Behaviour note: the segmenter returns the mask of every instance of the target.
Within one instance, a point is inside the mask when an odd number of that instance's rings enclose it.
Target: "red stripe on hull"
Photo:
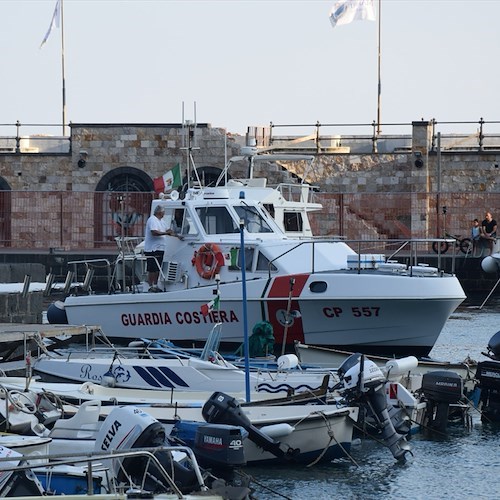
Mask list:
[[[300,275],[279,276],[274,279],[267,297],[271,299],[279,298],[284,300],[267,300],[267,313],[269,321],[272,325],[276,344],[281,346],[285,333],[286,319],[289,299],[290,295],[294,298],[300,297],[303,289],[309,277],[309,274],[298,274]],[[299,314],[299,317],[291,317],[292,322],[288,327],[286,334],[286,344],[293,344],[295,340],[305,342],[302,319]],[[290,312],[296,311],[300,314],[300,308],[297,300],[290,300]],[[291,285],[290,280],[295,279],[292,292],[290,289]]]

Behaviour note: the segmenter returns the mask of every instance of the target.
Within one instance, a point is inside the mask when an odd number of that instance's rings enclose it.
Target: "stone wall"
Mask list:
[[[186,161],[187,130],[178,124],[72,124],[69,153],[52,153],[0,154],[0,176],[12,190],[41,191],[95,191],[102,178],[118,167],[131,167],[141,170],[152,179],[162,175],[178,163],[184,165]],[[413,122],[412,150],[380,154],[358,154],[327,152],[317,154],[313,170],[306,176],[309,182],[319,185],[324,192],[339,193],[436,192],[500,192],[497,183],[500,159],[500,151],[458,150],[443,150],[439,156],[431,147],[430,126],[429,122]],[[206,124],[199,124],[192,134],[192,155],[197,166],[223,166],[226,158],[239,154],[244,138]],[[300,166],[283,164],[300,177],[304,174]],[[280,180],[279,174],[286,175],[283,169],[272,169],[273,179]],[[417,160],[422,160],[422,166],[417,166]]]
[[[59,191],[95,191],[99,182],[106,174],[119,167],[132,167],[143,171],[152,179],[162,175],[178,163],[186,164],[187,131],[178,124],[154,125],[111,125],[71,124],[71,147],[69,153],[36,153],[22,154],[10,153],[0,154],[0,175],[7,183],[12,190]],[[205,124],[199,124],[192,134],[192,155],[197,166],[214,165],[223,167],[226,144],[229,156],[237,154],[239,150],[236,140],[223,129],[213,128]]]
[[[267,177],[269,184],[292,181],[292,175],[318,186],[321,192],[318,201],[325,202],[326,209],[317,217],[321,235],[339,234],[349,237],[425,237],[443,235],[443,227],[454,234],[465,234],[472,217],[481,218],[486,209],[500,217],[499,189],[497,182],[500,150],[446,149],[438,153],[431,144],[431,125],[427,122],[414,122],[411,147],[388,153],[350,154],[345,147],[316,153],[312,170],[306,173],[304,162],[274,162],[264,166],[260,173]],[[244,138],[206,124],[199,124],[192,132],[178,124],[72,124],[69,153],[0,153],[0,185],[18,192],[11,207],[2,202],[2,193],[0,189],[0,241],[6,223],[10,224],[8,235],[3,239],[14,248],[37,249],[48,248],[93,248],[97,240],[94,233],[96,205],[93,197],[84,194],[106,191],[107,181],[117,172],[139,172],[152,191],[153,179],[162,175],[178,163],[185,165],[189,136],[192,156],[197,166],[223,166],[227,158],[240,153]],[[232,176],[245,176],[248,165],[243,160]],[[450,207],[447,221],[441,221],[442,206]],[[340,200],[333,195],[351,195]],[[36,201],[31,200],[37,191]]]

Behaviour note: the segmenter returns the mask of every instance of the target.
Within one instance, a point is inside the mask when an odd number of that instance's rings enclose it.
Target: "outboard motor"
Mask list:
[[[160,447],[166,445],[166,436],[165,431],[161,423],[137,407],[126,406],[114,409],[104,421],[97,435],[95,446],[95,451],[127,450],[137,448]],[[112,460],[108,465],[113,472],[118,482],[128,482],[129,476],[135,484],[141,484],[147,470],[148,476],[143,488],[154,493],[165,492],[162,476],[154,465],[146,456]],[[165,469],[170,472],[176,484],[182,492],[189,492],[201,489],[194,471],[183,466],[173,459],[172,454],[168,451],[159,451],[155,455]]]
[[[254,426],[249,419],[243,412],[241,406],[235,398],[221,392],[216,392],[207,400],[202,409],[202,414],[205,420],[210,423],[221,423],[243,427],[249,434],[249,439],[261,448],[279,458],[289,459],[294,457],[300,451],[292,448],[285,450],[281,449],[281,443],[274,440]]]
[[[481,413],[481,420],[484,422],[491,422],[500,423],[500,363],[496,361],[484,361],[478,363],[476,373],[476,378],[479,382],[478,386],[481,392],[479,401]]]
[[[5,497],[40,496],[44,494],[44,490],[41,484],[32,470],[0,470],[0,496]],[[17,467],[26,463],[22,461],[23,455],[6,447],[0,446],[0,457],[5,458],[11,457],[13,460],[2,463],[4,469]]]
[[[223,424],[211,424],[202,422],[178,420],[174,425],[169,437],[179,441],[193,450],[198,462],[202,467],[210,469],[213,474],[228,481],[235,481],[234,468],[246,465],[243,442],[247,434],[241,427]]]
[[[459,375],[453,372],[441,370],[443,371],[432,371],[424,374],[422,378],[422,383],[421,392],[428,401],[425,420],[427,427],[444,432],[446,429],[449,417],[449,413],[450,405],[459,403],[463,395],[463,380]]]
[[[490,340],[487,347],[488,351],[485,355],[496,361],[500,361],[500,331],[493,335],[493,336]]]
[[[368,407],[373,413],[377,426],[381,431],[382,438],[389,448],[394,457],[398,460],[405,460],[407,453],[411,453],[411,449],[404,436],[396,432],[388,411],[385,387],[386,380],[384,375],[376,364],[359,353],[355,353],[345,360],[338,370],[338,374],[343,386],[343,394],[350,403],[357,403]]]

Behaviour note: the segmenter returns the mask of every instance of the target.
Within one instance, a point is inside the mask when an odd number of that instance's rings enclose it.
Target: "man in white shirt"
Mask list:
[[[160,291],[158,287],[159,270],[162,263],[165,249],[166,236],[170,234],[176,234],[172,230],[168,228],[166,222],[163,220],[164,212],[163,206],[157,205],[154,210],[154,214],[148,218],[146,225],[144,248],[145,254],[147,257],[147,262],[148,282],[150,286],[149,291],[153,292]]]

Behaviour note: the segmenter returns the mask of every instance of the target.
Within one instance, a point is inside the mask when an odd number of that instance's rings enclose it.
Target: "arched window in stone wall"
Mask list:
[[[0,247],[11,247],[11,188],[7,181],[2,177],[0,177]]]
[[[105,245],[119,237],[135,237],[142,238],[144,234],[145,224],[149,215],[150,207],[153,196],[153,181],[150,176],[143,171],[133,167],[119,167],[107,173],[97,184],[94,203],[95,209],[94,222],[94,236],[96,245]]]

